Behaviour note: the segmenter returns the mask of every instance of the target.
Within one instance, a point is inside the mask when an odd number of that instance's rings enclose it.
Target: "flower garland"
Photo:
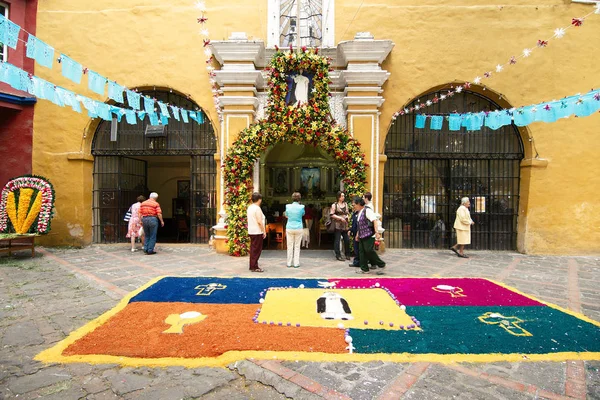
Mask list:
[[[304,46],[300,52],[280,51],[278,47],[267,70],[269,74],[267,116],[241,132],[238,138],[229,149],[222,167],[225,181],[225,204],[228,208],[227,234],[230,255],[241,256],[248,254],[249,237],[247,231],[247,205],[253,189],[252,173],[255,160],[263,153],[268,146],[281,142],[318,146],[326,150],[338,164],[346,190],[351,196],[363,193],[365,189],[367,165],[359,142],[352,138],[346,130],[332,122],[329,109],[329,78],[330,64],[328,59],[318,55],[318,49],[307,50]],[[289,75],[302,71],[312,76],[312,93],[308,102],[301,104],[286,104]]]
[[[12,231],[23,234],[28,232],[31,226],[37,218],[37,224],[34,229],[37,234],[47,234],[50,230],[50,222],[53,215],[53,210],[55,198],[55,193],[52,184],[45,178],[33,175],[25,175],[11,180],[4,186],[0,199],[0,233],[12,233],[8,231],[12,226]],[[30,209],[29,204],[33,196],[34,190],[38,192]],[[19,190],[18,210],[15,194]]]
[[[206,26],[208,21],[206,5],[204,1],[197,1],[196,6],[202,14],[197,18],[197,22],[201,25],[200,35],[202,36],[204,52],[206,58],[205,62],[210,84],[211,84],[211,91],[213,96],[213,100],[220,123],[223,121],[223,111],[220,105],[219,97],[222,93],[217,84],[216,77],[215,68],[212,66],[214,58],[211,48],[210,49],[211,41],[209,35],[209,31]]]

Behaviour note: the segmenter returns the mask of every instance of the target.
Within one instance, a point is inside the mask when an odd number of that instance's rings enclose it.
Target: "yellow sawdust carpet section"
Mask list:
[[[302,326],[336,328],[341,323],[345,328],[399,330],[401,326],[405,327],[414,323],[409,316],[399,307],[384,289],[309,289],[298,289],[269,290],[262,305],[258,320],[260,324],[264,321],[285,324],[290,323],[294,325],[298,323]],[[355,318],[350,320],[325,319],[319,314],[315,312],[317,308],[317,301],[325,292],[336,293],[346,300],[351,310],[351,315]]]

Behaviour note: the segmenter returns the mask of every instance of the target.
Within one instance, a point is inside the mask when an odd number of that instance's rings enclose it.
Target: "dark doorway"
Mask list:
[[[384,186],[383,222],[386,229],[386,242],[390,248],[448,248],[453,242],[453,223],[462,197],[469,197],[471,202],[471,214],[475,224],[472,230],[472,249],[516,250],[520,176],[520,161],[523,157],[523,146],[516,125],[508,126],[495,130],[487,128],[475,132],[455,131],[443,130],[415,129],[415,114],[400,116],[392,125],[386,140],[386,154],[388,158],[385,169]],[[428,113],[442,115],[457,112],[495,110],[500,108],[496,103],[476,93],[464,92],[456,95],[450,100],[436,104],[428,109]],[[419,98],[424,102],[441,93],[435,92]]]

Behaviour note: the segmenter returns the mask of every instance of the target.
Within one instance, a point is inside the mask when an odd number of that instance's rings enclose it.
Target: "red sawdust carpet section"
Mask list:
[[[252,318],[260,305],[248,304],[209,304],[133,302],[104,324],[71,345],[64,351],[62,355],[107,355],[146,358],[179,357],[185,358],[216,357],[228,351],[245,350],[345,353],[344,329],[274,326],[253,323]],[[184,334],[167,334],[161,333],[171,327],[163,321],[171,314],[180,314],[189,311],[197,311],[207,316],[206,320],[183,328]]]

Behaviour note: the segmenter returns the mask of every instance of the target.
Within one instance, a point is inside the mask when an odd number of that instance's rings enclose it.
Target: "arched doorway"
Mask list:
[[[127,223],[122,219],[130,206],[140,194],[147,196],[152,191],[158,192],[166,228],[159,230],[159,241],[205,243],[209,241],[209,231],[216,221],[217,204],[216,195],[216,164],[214,158],[217,148],[213,127],[207,116],[203,115],[205,121],[201,124],[192,121],[185,123],[171,118],[163,131],[147,131],[148,119],[138,120],[136,125],[129,125],[124,118],[117,124],[117,136],[111,138],[111,122],[103,121],[96,128],[91,151],[94,156],[93,211],[93,242],[98,243],[113,243],[126,241]],[[142,93],[168,104],[187,109],[199,109],[198,105],[181,95],[171,91],[151,90]]]
[[[415,129],[415,113],[397,117],[392,124],[386,138],[385,153],[388,157],[384,175],[384,222],[387,246],[395,248],[448,248],[453,241],[453,223],[461,197],[470,197],[472,206],[471,213],[475,223],[472,232],[472,249],[517,250],[517,222],[519,202],[520,170],[520,161],[524,156],[523,144],[517,127],[513,125],[494,130],[484,127],[480,131],[468,132],[463,128],[459,131],[449,131],[445,122],[443,130]],[[451,111],[460,113],[501,109],[499,105],[480,94],[469,92],[462,92],[445,101],[435,104],[427,109],[427,114],[448,115]],[[438,90],[419,97],[422,103],[442,95]],[[416,105],[416,100],[406,107]]]

